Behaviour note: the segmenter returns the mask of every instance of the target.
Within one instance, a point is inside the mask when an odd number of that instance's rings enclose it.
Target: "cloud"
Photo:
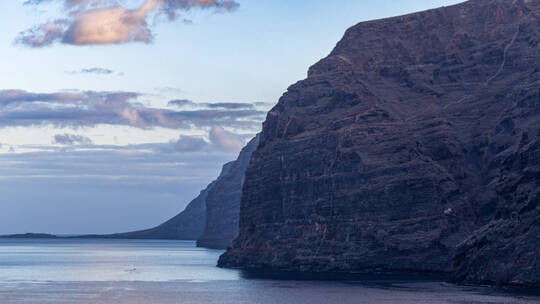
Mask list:
[[[247,109],[254,109],[256,104],[260,104],[259,102],[253,103],[236,103],[232,102],[214,103],[197,103],[190,100],[184,99],[173,100],[169,101],[168,106],[173,106],[181,108],[185,108],[200,107],[210,109],[228,109],[232,110]]]
[[[211,127],[209,134],[209,142],[200,137],[192,136],[180,136],[177,141],[172,141],[166,144],[152,144],[152,149],[156,149],[162,152],[167,153],[194,152],[208,152],[213,151],[236,152],[240,151],[246,144],[245,140],[236,134],[227,131],[221,127]],[[146,145],[148,149],[150,147]]]
[[[207,104],[203,104],[209,108],[214,108],[233,109],[252,109],[254,108],[253,104],[245,103],[205,103]]]
[[[83,136],[79,135],[65,134],[58,134],[54,136],[53,141],[54,144],[67,145],[73,146],[74,145],[88,145],[92,144],[92,142],[90,138]]]
[[[69,149],[62,148],[55,146],[43,146],[32,152],[8,153],[0,153],[0,181],[15,180],[20,179],[21,181],[63,179],[69,183],[79,180],[91,179],[112,180],[119,181],[124,180],[127,184],[137,179],[143,182],[153,179],[159,183],[167,180],[177,182],[192,179],[201,179],[206,180],[216,174],[215,170],[224,164],[236,158],[245,141],[240,140],[238,136],[226,131],[222,128],[218,127],[211,131],[212,140],[208,141],[198,136],[181,135],[177,140],[161,143],[150,143],[120,146],[116,145],[91,145]],[[69,139],[80,140],[79,135],[67,134],[58,134]],[[239,141],[235,149],[224,149],[220,146],[230,147],[235,145],[222,143]],[[24,151],[28,147],[24,146],[18,146]]]
[[[147,24],[146,19],[149,13],[156,9],[159,0],[147,0],[142,6],[134,10],[127,9],[117,6],[93,9],[79,13],[75,17],[72,24],[65,32],[62,38],[63,43],[78,45],[114,44],[132,42],[138,42],[151,43],[153,36]]]
[[[175,100],[172,100],[168,102],[168,106],[175,106],[180,107],[191,106],[195,106],[196,104],[196,103],[190,100],[184,99],[179,99]]]
[[[52,0],[28,0],[24,2],[23,5],[38,5],[46,2],[50,2]]]
[[[212,127],[209,136],[212,143],[217,146],[225,150],[232,151],[239,151],[245,144],[243,140],[236,135],[232,133],[228,132],[221,127]]]
[[[25,151],[35,151],[32,153],[59,152],[66,153],[76,151],[108,151],[120,154],[166,154],[168,155],[173,154],[184,155],[189,154],[205,156],[213,154],[234,155],[244,147],[247,139],[253,138],[254,134],[244,135],[238,135],[227,131],[220,127],[214,127],[210,129],[207,137],[191,135],[180,135],[177,139],[166,142],[159,142],[122,145],[100,145],[96,144],[89,138],[85,136],[73,134],[58,134],[53,137],[52,145],[38,145],[32,144],[18,145],[17,147]],[[72,146],[68,149],[63,146]],[[10,146],[4,144],[5,148]],[[62,147],[57,146],[62,144]]]
[[[73,74],[71,75],[80,74],[87,74],[104,75],[108,75],[116,73],[112,70],[104,68],[95,67],[93,68],[84,68],[79,70],[66,72],[68,74]]]
[[[15,40],[16,43],[25,45],[29,47],[36,48],[44,47],[52,45],[52,44],[63,37],[66,27],[69,23],[69,21],[65,19],[57,19],[59,20],[52,21],[39,25],[20,33],[19,35]]]
[[[232,110],[227,108],[182,110],[174,110],[144,106],[138,100],[141,94],[134,92],[103,92],[87,91],[44,93],[36,93],[19,90],[0,90],[0,127],[15,126],[31,126],[52,125],[58,127],[72,127],[95,126],[100,124],[129,126],[143,129],[147,128],[160,127],[172,129],[185,129],[220,126],[252,130],[258,129],[265,115],[265,111],[254,109],[246,109]]]
[[[79,101],[85,99],[85,94],[83,93],[58,92],[54,93],[33,93],[22,90],[0,90],[0,108],[15,104],[19,105],[24,103],[45,102],[61,102],[63,103]]]
[[[173,20],[177,19],[179,11],[184,11],[189,10],[193,8],[198,8],[205,9],[214,8],[219,10],[229,11],[233,11],[239,7],[239,5],[237,2],[229,0],[224,1],[216,0],[162,0],[163,4],[162,11],[168,15],[169,19]]]
[[[181,135],[178,140],[172,141],[166,144],[152,144],[153,148],[158,150],[161,152],[165,153],[198,152],[207,151],[210,146],[211,145],[202,138],[193,136],[187,136]]]
[[[158,87],[153,89],[158,92],[163,94],[174,95],[179,95],[185,93],[182,89],[174,87]]]
[[[113,0],[63,0],[65,7],[70,8],[77,7],[81,8],[86,7],[94,7],[105,4],[106,5],[116,4],[119,1]],[[51,0],[47,0],[45,1],[49,1]]]
[[[233,11],[240,5],[234,1],[228,0],[145,0],[138,8],[132,9],[127,8],[122,5],[123,1],[99,0],[63,0],[68,17],[38,25],[22,33],[15,39],[16,43],[35,48],[49,46],[56,42],[80,46],[87,45],[95,45],[116,44],[136,42],[151,43],[154,36],[146,20],[153,16],[166,15],[168,19],[172,21],[177,20],[181,13],[195,8],[204,9],[214,9],[220,11]],[[39,5],[51,1],[39,0],[27,0],[24,5]]]

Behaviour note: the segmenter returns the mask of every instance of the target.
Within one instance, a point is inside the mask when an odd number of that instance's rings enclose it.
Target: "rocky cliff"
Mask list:
[[[361,23],[349,29],[330,55],[309,69],[308,78],[291,86],[267,116],[258,147],[247,170],[241,207],[239,235],[219,262],[220,267],[269,268],[306,271],[417,272],[454,272],[457,282],[512,284],[538,286],[540,242],[538,238],[540,169],[540,0],[472,0],[461,4],[399,17]]]
[[[499,284],[533,287],[540,287],[540,139],[531,140],[527,132],[520,134],[521,138],[518,145],[514,142],[514,149],[507,150],[501,159],[499,175],[492,181],[499,197],[493,221],[476,231],[459,245],[454,257],[455,269],[453,276],[453,281],[468,283]],[[536,97],[537,116],[539,113],[540,97],[540,90]],[[540,128],[540,124],[537,120],[535,128]],[[518,140],[520,135],[514,134]]]
[[[197,240],[197,246],[202,247],[221,249],[227,248],[238,233],[238,223],[240,208],[240,204],[245,173],[250,161],[252,153],[256,149],[259,142],[259,136],[256,136],[242,149],[237,160],[233,162],[228,172],[221,177],[210,190],[206,199],[206,217],[207,219],[204,234]]]

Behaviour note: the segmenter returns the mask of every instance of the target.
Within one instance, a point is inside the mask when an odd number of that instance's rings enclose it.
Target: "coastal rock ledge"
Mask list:
[[[472,0],[461,4],[398,17],[361,23],[349,29],[330,55],[309,69],[308,78],[291,86],[267,116],[257,149],[247,170],[242,196],[238,236],[219,261],[219,266],[249,269],[268,268],[291,271],[402,272],[451,272],[456,282],[539,287],[540,269],[540,76],[540,0]]]

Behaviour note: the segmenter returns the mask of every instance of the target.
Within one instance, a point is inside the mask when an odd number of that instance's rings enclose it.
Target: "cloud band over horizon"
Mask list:
[[[183,109],[175,110],[145,106],[138,100],[143,94],[132,92],[106,92],[84,91],[44,93],[35,93],[22,90],[0,90],[0,127],[52,125],[58,127],[90,127],[103,124],[108,125],[121,125],[144,129],[148,128],[159,127],[171,129],[188,129],[219,126],[225,127],[256,130],[260,128],[260,125],[267,111],[257,109],[251,103],[241,108],[239,103],[227,103],[201,104],[203,108],[188,110]]]

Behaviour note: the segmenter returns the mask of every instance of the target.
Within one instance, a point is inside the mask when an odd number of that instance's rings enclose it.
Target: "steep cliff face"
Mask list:
[[[111,238],[134,239],[155,239],[178,240],[195,240],[202,236],[206,223],[206,199],[208,194],[219,180],[229,173],[235,162],[231,162],[224,165],[219,177],[207,186],[194,200],[189,203],[183,211],[166,222],[156,227],[149,229],[131,232],[100,236],[86,236],[88,237]]]
[[[209,192],[206,198],[206,217],[207,219],[204,234],[197,240],[197,246],[202,247],[222,249],[227,248],[238,233],[238,223],[240,208],[240,204],[242,193],[242,188],[244,181],[245,173],[250,161],[252,153],[256,149],[259,142],[259,136],[256,136],[242,149],[237,160],[231,164],[230,170],[219,179]]]
[[[219,262],[219,266],[249,268],[269,267],[287,270],[316,271],[424,271],[449,272],[459,268],[458,281],[498,281],[505,284],[513,280],[512,275],[526,268],[538,279],[538,194],[540,169],[537,144],[540,138],[540,0],[473,0],[462,4],[399,17],[361,23],[349,29],[329,56],[310,68],[308,78],[290,87],[267,117],[258,147],[247,170],[241,207],[239,235]],[[509,254],[499,251],[506,237],[517,246],[524,246],[521,253]],[[482,270],[480,265],[497,267],[503,263],[501,273]],[[456,246],[472,235],[461,246],[454,263],[452,259]],[[531,274],[514,279],[528,284]],[[470,246],[482,247],[471,252]]]
[[[528,133],[524,133],[519,144],[516,149],[507,151],[502,164],[500,174],[494,181],[496,190],[501,197],[494,220],[474,233],[459,245],[454,260],[456,269],[453,278],[456,282],[472,283],[521,285],[531,287],[540,287],[540,139],[531,141]],[[535,126],[540,129],[540,123]]]

